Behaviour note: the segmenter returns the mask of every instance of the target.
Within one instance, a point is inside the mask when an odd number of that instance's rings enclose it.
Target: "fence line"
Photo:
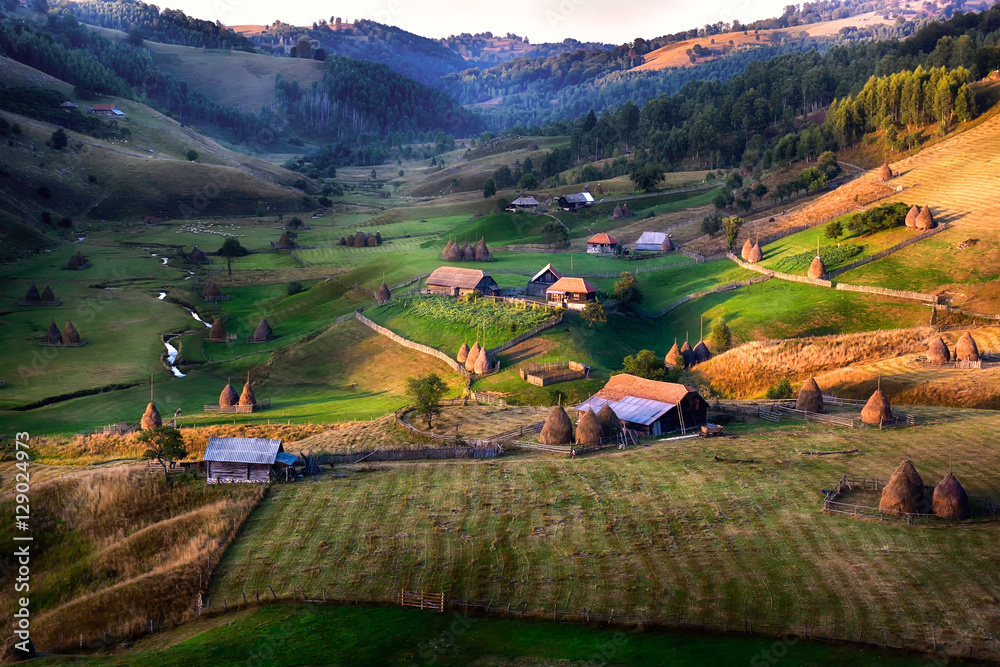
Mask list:
[[[652,319],[657,319],[662,317],[674,309],[692,300],[713,294],[729,291],[770,280],[773,276],[765,274],[759,277],[737,282],[730,283],[684,296],[674,301],[665,308],[657,313],[649,313],[640,309],[638,312],[645,317]]]
[[[914,236],[902,242],[869,256],[850,263],[827,273],[828,278],[832,279],[849,271],[872,262],[886,257],[895,252],[920,241],[935,235],[947,229],[947,223],[941,223],[935,228]]]
[[[909,291],[893,290],[893,289],[870,286],[856,285],[837,282],[835,288],[836,290],[849,291],[872,294],[925,302],[928,303],[936,303],[938,297],[935,295]]]
[[[489,355],[495,357],[499,354],[533,337],[542,331],[562,323],[564,315],[559,313],[556,318],[548,322],[544,322],[534,327],[530,330],[506,342],[487,351]]]
[[[833,288],[833,283],[828,280],[807,278],[807,276],[798,276],[769,269],[759,265],[746,262],[736,256],[731,252],[727,252],[725,256],[740,266],[745,269],[773,277],[782,280],[801,283],[830,288]]]
[[[386,328],[379,325],[362,315],[360,311],[355,311],[354,316],[358,321],[372,329],[378,333],[403,346],[434,357],[442,361],[457,372],[467,375],[465,368],[454,359],[447,355],[433,348],[409,340],[397,334]]]

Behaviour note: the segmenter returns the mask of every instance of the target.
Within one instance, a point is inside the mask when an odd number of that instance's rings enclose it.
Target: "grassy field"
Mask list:
[[[883,628],[892,643],[920,649],[929,646],[931,628],[938,644],[959,652],[975,637],[980,651],[993,650],[988,638],[998,629],[1000,586],[988,573],[996,566],[994,523],[951,528],[910,526],[821,514],[822,491],[846,473],[885,479],[908,451],[927,483],[934,484],[952,468],[970,494],[998,497],[998,468],[989,443],[1000,418],[989,412],[926,409],[915,411],[922,426],[916,430],[852,432],[810,425],[736,428],[741,435],[706,446],[703,441],[658,442],[645,449],[577,458],[509,458],[485,464],[460,462],[383,465],[377,471],[273,488],[218,568],[209,596],[235,600],[241,590],[273,589],[284,597],[297,585],[308,597],[344,595],[355,590],[391,601],[399,589],[445,590],[448,596],[523,606],[541,615],[552,608],[668,618],[676,617],[741,626],[744,618],[753,618],[755,630],[774,633],[810,625],[818,633],[883,640]],[[856,448],[857,456],[803,457],[800,452]],[[717,463],[712,457],[756,460],[751,466]]]
[[[853,214],[839,218],[844,225],[844,234],[836,239],[828,239],[825,234],[825,224],[784,238],[762,247],[764,257],[761,266],[789,273],[804,274],[811,260],[816,254],[817,240],[822,251],[846,244],[860,246],[861,251],[841,262],[831,262],[826,268],[830,270],[835,269],[844,264],[862,259],[906,240],[916,233],[903,227],[861,237],[857,236],[845,228]],[[792,257],[810,253],[809,260],[802,269],[793,269],[788,265]]]

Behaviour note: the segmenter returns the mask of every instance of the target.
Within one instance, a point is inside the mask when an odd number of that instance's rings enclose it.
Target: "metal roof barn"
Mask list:
[[[594,396],[575,408],[581,412],[591,409],[596,415],[606,404],[610,406],[620,420],[642,425],[649,426],[675,407],[675,405],[658,401],[633,397],[626,397],[619,401],[609,401],[600,397]]]
[[[212,436],[209,441],[203,461],[272,465],[281,449],[281,439],[217,437]]]

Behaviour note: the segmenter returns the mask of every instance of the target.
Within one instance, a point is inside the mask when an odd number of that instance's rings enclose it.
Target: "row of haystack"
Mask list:
[[[81,337],[71,320],[69,319],[61,332],[54,321],[52,321],[44,339],[46,344],[51,345],[79,345],[81,342]]]
[[[540,436],[540,443],[548,445],[565,445],[569,444],[586,445],[599,445],[604,437],[615,437],[623,431],[621,423],[615,412],[606,404],[597,414],[588,409],[579,416],[574,438],[574,430],[572,422],[565,410],[561,405],[554,406],[543,426]]]
[[[78,270],[86,268],[89,266],[89,260],[79,251],[69,259],[65,267],[66,269],[73,270]]]
[[[47,286],[40,294],[34,282],[32,282],[27,291],[23,300],[27,304],[43,304],[56,303],[57,300],[51,287]]]
[[[474,246],[467,244],[464,246],[449,240],[442,254],[443,259],[450,262],[469,261],[479,261],[481,262],[490,261],[491,254],[483,237]]]
[[[758,263],[762,261],[763,257],[762,250],[758,240],[758,242],[751,243],[749,237],[744,244],[741,253],[741,258],[748,263]]]
[[[950,471],[935,488],[928,499],[924,484],[911,459],[907,457],[894,472],[882,491],[879,507],[881,512],[895,515],[926,514],[929,505],[930,512],[937,516],[950,519],[962,519],[971,516],[968,495],[955,476]]]
[[[954,354],[940,336],[934,337],[928,345],[927,358],[928,363],[946,363],[950,361],[980,361],[980,352],[976,342],[969,332],[965,332],[956,343]]]
[[[227,407],[240,406],[253,407],[258,403],[252,390],[249,377],[240,395],[237,394],[231,384],[231,380],[227,384],[222,391],[220,395],[219,402],[220,407]]]
[[[352,247],[376,247],[382,244],[382,236],[377,230],[375,234],[368,234],[359,230],[357,233],[346,237],[341,237],[337,245]]]
[[[861,421],[867,424],[878,426],[893,420],[893,416],[890,403],[879,387],[867,401],[861,412]],[[804,382],[797,396],[795,410],[816,413],[824,413],[824,402],[822,392],[814,377],[810,377]]]
[[[922,209],[915,205],[910,209],[905,218],[905,225],[907,228],[921,230],[928,230],[936,227],[936,223],[934,219],[929,206],[924,206]]]
[[[700,340],[693,348],[687,340],[682,346],[678,347],[677,339],[664,358],[664,364],[668,367],[682,366],[684,368],[689,368],[699,363],[705,362],[710,359],[712,355],[704,340]]]
[[[480,346],[477,340],[471,348],[464,341],[460,348],[456,357],[458,363],[464,365],[465,369],[470,373],[481,375],[488,373],[494,368],[495,362],[490,356],[487,349]]]
[[[210,299],[220,299],[225,296],[220,287],[212,281],[208,281],[203,288],[203,298],[207,300]]]

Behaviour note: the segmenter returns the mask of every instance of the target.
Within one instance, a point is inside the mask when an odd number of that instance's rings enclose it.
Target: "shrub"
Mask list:
[[[291,296],[297,294],[303,291],[303,287],[300,281],[294,281],[289,283],[286,289],[287,296]]]
[[[91,174],[89,175],[88,176],[88,181],[93,184],[97,182],[97,176],[92,174]]]
[[[770,400],[787,399],[792,398],[792,389],[791,384],[787,377],[781,379],[778,383],[769,387],[766,393],[766,398]]]
[[[843,225],[841,219],[835,219],[826,224],[824,234],[827,239],[835,240],[843,234]]]
[[[711,214],[704,217],[701,222],[701,228],[703,233],[713,237],[722,227],[722,216],[717,213],[714,214]]]
[[[905,225],[905,217],[909,209],[907,204],[898,201],[898,203],[886,204],[877,207],[854,215],[848,223],[847,228],[857,236],[863,236],[873,234],[880,231]]]

